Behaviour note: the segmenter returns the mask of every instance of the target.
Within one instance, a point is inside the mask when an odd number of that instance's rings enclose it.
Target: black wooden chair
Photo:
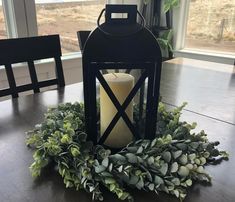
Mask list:
[[[4,89],[0,89],[0,97],[10,95],[14,98],[18,97],[18,93],[30,90],[32,90],[36,93],[40,92],[40,88],[49,86],[54,85],[61,87],[65,86],[64,76],[63,71],[61,59],[61,52],[60,39],[59,35],[50,35],[48,36],[42,36],[25,38],[9,39],[0,40],[0,65],[3,65],[5,67],[7,78],[9,84],[9,88]],[[34,62],[36,60],[47,59],[49,58],[54,58],[56,69],[55,67],[56,78],[51,79],[43,81],[39,81],[36,72]],[[18,86],[17,87],[16,82],[12,67],[12,63],[13,64],[22,62],[27,62],[28,66],[31,83]]]

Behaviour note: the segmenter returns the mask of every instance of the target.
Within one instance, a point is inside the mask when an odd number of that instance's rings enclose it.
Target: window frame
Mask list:
[[[185,48],[185,40],[187,29],[187,25],[189,14],[190,4],[190,0],[181,0],[180,3],[179,7],[175,8],[173,11],[173,31],[174,35],[173,44],[174,51],[173,52],[175,57],[184,57],[194,59],[204,60],[214,62],[228,64],[235,65],[235,55],[233,54],[226,54],[218,52],[218,53],[208,51],[201,49],[201,50],[189,48]]]
[[[5,20],[7,33],[7,37],[10,38],[27,37],[28,35],[28,30],[26,21],[25,6],[24,0],[16,0],[18,1],[12,0],[2,0],[2,5],[3,7]]]

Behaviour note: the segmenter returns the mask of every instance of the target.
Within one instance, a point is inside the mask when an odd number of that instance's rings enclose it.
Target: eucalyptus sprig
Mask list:
[[[67,188],[73,187],[77,190],[82,189],[92,194],[92,199],[97,200],[103,200],[103,196],[100,188],[101,184],[111,192],[115,193],[119,199],[133,201],[133,197],[126,191],[126,187],[133,187],[142,190],[159,192],[160,191],[175,195],[181,200],[185,199],[187,188],[197,181],[202,181],[211,182],[211,178],[203,167],[218,158],[227,159],[229,155],[224,151],[219,151],[216,147],[220,142],[209,142],[207,136],[204,131],[196,134],[192,132],[196,125],[180,121],[181,112],[186,103],[181,106],[170,111],[167,110],[164,104],[160,102],[158,110],[158,118],[156,136],[155,140],[137,140],[131,143],[118,153],[114,154],[100,145],[93,146],[92,142],[87,141],[87,137],[84,131],[84,107],[82,103],[72,103],[61,104],[56,108],[49,109],[45,116],[45,120],[40,124],[36,125],[34,129],[28,132],[27,145],[31,147],[35,150],[33,155],[34,161],[30,167],[31,172],[33,177],[39,177],[43,168],[52,162],[56,166]],[[138,112],[136,107],[134,116],[134,120],[138,122]]]

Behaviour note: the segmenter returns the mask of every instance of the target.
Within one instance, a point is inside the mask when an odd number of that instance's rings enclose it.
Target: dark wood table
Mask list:
[[[184,100],[190,103],[183,112],[182,119],[190,122],[195,121],[198,123],[198,130],[203,129],[207,132],[209,137],[212,141],[217,140],[221,141],[220,149],[226,149],[230,154],[230,159],[215,166],[207,166],[206,169],[213,177],[212,186],[207,186],[196,184],[190,188],[185,201],[196,202],[235,202],[235,96],[235,72],[233,67],[219,64],[202,62],[194,60],[176,59],[164,64],[162,73],[161,90],[163,101],[171,105],[180,105]],[[25,146],[25,132],[33,128],[35,124],[39,123],[43,120],[43,116],[49,106],[56,106],[60,103],[79,101],[83,99],[82,83],[67,86],[63,89],[49,91],[33,95],[26,96],[15,99],[0,102],[0,202],[57,202],[64,201],[69,202],[78,201],[82,202],[91,201],[91,196],[83,191],[78,192],[72,189],[66,189],[60,176],[55,172],[49,169],[44,172],[41,178],[35,181],[31,177],[28,167],[32,162],[32,151]],[[157,195],[153,193],[147,193],[140,191],[130,191],[134,194],[135,201],[159,201],[163,202],[170,201],[179,201],[175,198],[164,194]],[[105,201],[119,201],[111,194],[105,193]]]

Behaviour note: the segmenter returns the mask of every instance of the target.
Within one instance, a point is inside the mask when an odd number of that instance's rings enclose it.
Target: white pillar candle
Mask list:
[[[124,73],[110,73],[103,76],[121,105],[123,103],[129,94],[132,89],[134,85],[134,78],[132,75]],[[114,127],[104,143],[106,145],[115,148],[120,148],[125,146],[133,140],[133,136],[130,130],[121,116],[120,118]],[[103,134],[110,123],[117,112],[116,108],[109,97],[106,92],[100,84],[100,127],[101,135]],[[128,106],[125,111],[132,123],[133,121],[133,99]]]

